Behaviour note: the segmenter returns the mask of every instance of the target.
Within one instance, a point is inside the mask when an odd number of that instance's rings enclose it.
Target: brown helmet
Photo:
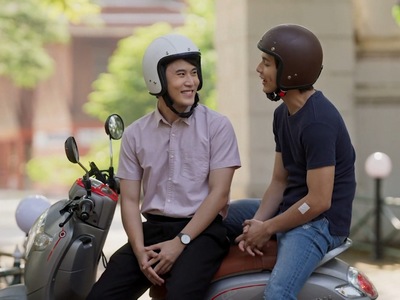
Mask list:
[[[283,24],[272,28],[263,35],[257,46],[262,51],[275,57],[277,61],[277,85],[279,89],[284,90],[309,88],[316,82],[322,70],[322,62],[323,54],[321,44],[315,35],[306,28],[298,25],[290,24]]]

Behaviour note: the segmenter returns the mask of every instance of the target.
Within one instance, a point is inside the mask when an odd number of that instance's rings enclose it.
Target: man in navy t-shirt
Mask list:
[[[319,91],[315,90],[313,86],[322,71],[322,47],[314,34],[304,27],[292,24],[284,24],[274,27],[266,32],[258,43],[258,47],[261,51],[261,60],[256,69],[262,81],[263,90],[271,101],[284,100],[274,113],[273,129],[276,146],[275,162],[271,181],[253,218],[244,221],[242,233],[236,239],[241,250],[253,255],[262,255],[261,248],[275,234],[278,240],[278,258],[265,292],[265,300],[295,300],[301,289],[317,265],[328,251],[342,244],[349,234],[352,211],[352,204],[356,187],[354,163],[355,163],[355,152],[343,119],[333,104]],[[231,218],[235,217],[236,211],[240,208],[233,203],[230,209]],[[228,215],[227,224],[232,221]]]

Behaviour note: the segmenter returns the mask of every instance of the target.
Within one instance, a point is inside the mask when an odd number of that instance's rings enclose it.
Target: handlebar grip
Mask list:
[[[118,194],[120,194],[120,179],[116,177],[110,177],[108,183],[109,187]]]
[[[116,176],[114,180],[115,182],[115,188],[114,190],[118,193],[116,194],[120,194],[120,179],[117,177]]]
[[[85,221],[89,219],[89,214],[86,212],[81,212],[80,216],[80,220],[81,219]]]
[[[88,220],[93,209],[94,205],[94,204],[91,200],[87,199],[83,199],[80,204],[80,209],[79,218],[83,220],[84,221]]]

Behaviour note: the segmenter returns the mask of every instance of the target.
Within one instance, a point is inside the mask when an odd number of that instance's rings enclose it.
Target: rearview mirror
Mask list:
[[[79,153],[77,145],[75,140],[74,137],[71,136],[66,139],[65,144],[64,146],[66,155],[69,161],[73,163],[78,163],[79,161]]]
[[[107,119],[105,123],[105,128],[106,134],[110,136],[111,139],[117,140],[121,139],[122,136],[124,131],[124,124],[122,118],[117,114],[111,114]]]

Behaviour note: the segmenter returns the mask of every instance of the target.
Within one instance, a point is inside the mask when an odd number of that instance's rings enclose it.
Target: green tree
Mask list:
[[[62,43],[68,41],[68,22],[79,22],[83,16],[94,16],[98,11],[98,6],[90,3],[89,0],[0,0],[0,75],[10,78],[16,86],[23,87],[34,87],[39,81],[47,78],[53,72],[53,61],[45,50],[45,46],[52,43]]]
[[[400,25],[400,1],[396,3],[392,8],[392,15],[398,25]]]
[[[60,157],[60,155],[54,155],[43,158],[33,158],[29,160],[26,166],[27,174],[28,172],[30,178],[33,182],[42,184],[50,187],[55,186],[63,186],[66,184],[72,184],[78,178],[83,176],[85,172],[79,165],[74,165],[64,156]],[[109,165],[110,157],[106,135],[104,135],[104,140],[99,141],[92,145],[88,154],[80,158],[80,161],[85,168],[90,169],[89,162],[94,161],[100,170],[108,169]],[[114,158],[119,156],[120,141],[113,141]],[[114,159],[114,168],[116,163]]]
[[[157,23],[152,26],[139,28],[130,36],[120,41],[114,54],[110,59],[107,73],[101,74],[93,84],[93,91],[90,95],[90,100],[85,106],[85,110],[92,115],[104,121],[111,112],[120,114],[124,118],[124,123],[128,124],[155,108],[155,97],[148,94],[142,75],[141,62],[145,49],[154,38],[173,31],[187,35],[198,45],[202,53],[202,66],[204,85],[201,91],[201,101],[209,106],[214,107],[215,83],[215,53],[213,45],[214,12],[212,0],[199,1],[189,0],[188,10],[184,12],[186,16],[186,21],[184,26],[174,29],[167,23]],[[83,174],[80,166],[72,166],[66,158],[61,158],[57,156],[42,158],[32,158],[27,165],[27,171],[31,181],[48,185],[55,184],[68,184]],[[80,159],[81,163],[88,168],[90,160],[96,162],[99,168],[104,169],[108,167],[109,159],[108,148],[105,139],[92,146],[90,152]],[[119,156],[119,143],[114,141],[114,158]]]
[[[187,11],[183,12],[186,18],[184,26],[173,29],[168,23],[157,23],[151,26],[138,28],[132,35],[120,41],[116,50],[109,62],[107,73],[102,73],[93,84],[93,91],[84,107],[85,111],[101,120],[105,119],[110,112],[119,113],[123,118],[127,125],[155,108],[155,97],[148,94],[142,74],[141,60],[148,45],[155,38],[166,33],[175,32],[184,34],[191,38],[199,47],[202,53],[202,67],[204,83],[203,89],[200,91],[201,101],[211,107],[215,107],[215,53],[213,43],[213,32],[215,22],[214,17],[214,1],[210,0],[201,1],[189,0]]]
[[[70,23],[98,24],[99,20],[97,16],[100,11],[100,7],[89,0],[0,0],[0,75],[10,78],[16,86],[24,88],[32,88],[52,74],[54,63],[46,50],[45,46],[55,43],[65,43],[69,41],[69,32],[68,27]],[[61,158],[56,155],[45,159],[37,158],[30,159],[26,166],[26,171],[31,181],[48,184],[64,184],[77,178],[83,171],[78,167],[73,168],[66,158]],[[30,106],[35,105],[30,101],[24,101],[23,105]]]

